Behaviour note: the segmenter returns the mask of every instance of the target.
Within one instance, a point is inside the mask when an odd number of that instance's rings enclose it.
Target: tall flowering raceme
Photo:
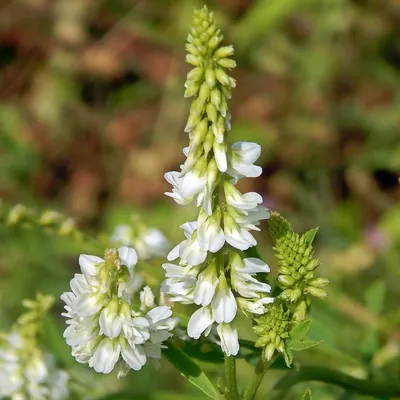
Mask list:
[[[163,344],[172,334],[171,332],[177,324],[177,319],[173,317],[169,306],[155,306],[152,291],[147,286],[140,295],[141,305],[136,311],[134,307],[135,296],[140,288],[142,283],[141,277],[135,273],[134,268],[137,262],[137,255],[134,249],[123,245],[118,249],[110,249],[106,250],[104,259],[96,256],[82,255],[78,258],[82,274],[76,274],[70,283],[72,292],[66,292],[61,297],[65,303],[65,307],[68,326],[64,333],[67,344],[72,347],[72,354],[78,362],[88,364],[97,372],[107,374],[117,368],[119,377],[125,376],[130,369],[140,370],[149,359],[156,362],[161,356],[161,351]]]
[[[68,396],[68,387],[69,375],[64,371],[56,368],[54,359],[52,355],[44,352],[38,343],[38,332],[41,327],[41,321],[53,303],[53,297],[38,294],[36,300],[24,300],[23,305],[29,309],[23,314],[9,332],[0,333],[0,399],[25,400],[66,400]]]
[[[235,324],[238,308],[247,313],[262,315],[267,311],[268,306],[273,300],[268,294],[272,288],[258,278],[258,274],[266,274],[270,268],[258,258],[244,256],[243,252],[258,244],[251,231],[259,231],[260,221],[269,218],[269,211],[261,205],[264,199],[256,192],[242,194],[234,185],[243,177],[258,177],[263,170],[254,164],[260,155],[261,149],[258,144],[249,142],[238,142],[228,147],[226,135],[230,128],[230,114],[228,103],[236,81],[226,73],[237,64],[230,57],[234,51],[232,46],[222,46],[223,36],[215,24],[213,15],[205,8],[195,11],[193,27],[187,39],[186,48],[188,52],[185,60],[194,67],[187,75],[185,97],[194,97],[185,131],[189,133],[190,145],[183,150],[186,158],[179,172],[167,172],[164,177],[172,186],[172,192],[166,194],[182,206],[195,201],[199,211],[197,220],[181,225],[186,238],[171,251],[167,257],[170,262],[163,265],[166,278],[161,289],[170,295],[171,301],[186,304],[195,304],[200,307],[192,314],[186,331],[190,337],[197,339],[202,335],[207,336],[214,327],[217,331],[222,349],[228,356],[237,354],[239,350],[238,334]]]

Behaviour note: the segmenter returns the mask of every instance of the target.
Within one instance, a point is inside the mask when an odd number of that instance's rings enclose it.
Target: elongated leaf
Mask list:
[[[365,294],[365,299],[366,305],[369,310],[376,315],[378,315],[382,312],[384,305],[384,300],[386,292],[386,285],[384,281],[379,280],[372,283],[368,288]]]
[[[186,341],[182,343],[181,350],[190,357],[198,360],[203,361],[220,364],[224,362],[224,356],[220,346],[209,342],[205,342],[200,340],[194,341]]]
[[[307,333],[311,325],[312,320],[310,319],[306,319],[308,320],[303,321],[294,327],[290,332],[290,338],[289,345],[293,344],[302,340]]]
[[[174,367],[186,378],[195,386],[197,387],[204,393],[209,397],[215,399],[219,397],[217,390],[199,366],[195,363],[181,350],[170,340],[168,343],[168,348],[163,350],[163,354]]]
[[[322,342],[307,340],[305,341],[301,341],[294,344],[290,346],[290,349],[294,351],[300,351],[315,347],[316,346],[320,344]]]
[[[312,389],[308,388],[302,397],[302,400],[312,400],[312,397],[311,390]]]

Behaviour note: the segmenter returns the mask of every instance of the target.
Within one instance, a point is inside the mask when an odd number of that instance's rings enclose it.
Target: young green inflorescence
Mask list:
[[[279,275],[277,279],[279,287],[281,291],[268,313],[255,319],[254,332],[260,337],[256,343],[256,347],[262,347],[264,356],[267,360],[271,359],[276,349],[285,355],[288,365],[291,361],[290,350],[288,344],[293,338],[291,333],[295,327],[305,319],[311,303],[312,296],[322,298],[327,295],[323,287],[329,283],[327,279],[314,277],[315,269],[320,265],[319,259],[314,258],[312,243],[317,231],[316,229],[311,230],[302,235],[294,232],[287,220],[274,211],[269,220],[269,230],[274,243],[275,256],[278,260],[278,267]]]

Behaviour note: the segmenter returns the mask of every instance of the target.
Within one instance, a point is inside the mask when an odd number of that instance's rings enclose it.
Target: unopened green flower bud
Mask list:
[[[200,87],[197,83],[193,82],[189,82],[189,83],[184,93],[184,97],[187,98],[191,97],[197,94],[199,90],[199,86]]]
[[[225,71],[219,68],[215,70],[215,75],[217,79],[221,84],[226,86],[230,86],[230,78],[225,72]]]
[[[53,210],[46,210],[44,212],[39,219],[38,223],[45,226],[47,225],[56,224],[62,221],[63,217],[63,216],[60,212]]]
[[[24,206],[20,204],[18,204],[11,208],[8,216],[7,223],[9,225],[14,225],[18,223],[28,215],[29,213],[28,209]]]
[[[221,66],[222,67],[231,69],[236,67],[236,62],[233,60],[229,58],[222,58],[217,61],[217,64]]]
[[[298,306],[297,306],[293,315],[293,319],[296,321],[301,321],[305,319],[307,311],[307,305],[305,301],[304,300],[300,302]]]
[[[205,74],[205,78],[206,82],[210,89],[211,89],[215,86],[216,82],[216,78],[214,72],[212,68],[207,68]]]
[[[313,286],[317,288],[319,288],[325,286],[329,283],[329,280],[324,278],[316,278],[312,279],[307,282],[309,284],[307,285]]]
[[[200,87],[198,99],[199,102],[206,103],[208,100],[210,93],[210,89],[207,83],[203,83]]]
[[[224,37],[221,33],[220,35],[220,30],[218,29],[214,35],[208,42],[208,47],[213,50],[213,49],[217,48],[219,44],[223,41]]]
[[[308,271],[314,271],[319,265],[319,259],[312,259],[311,261],[306,264],[306,266],[305,266]]]
[[[274,344],[273,343],[269,343],[265,348],[263,354],[264,358],[268,361],[270,361],[273,356],[274,353],[276,348]]]
[[[296,282],[296,281],[293,277],[286,275],[279,275],[278,280],[283,286],[293,286]]]
[[[219,143],[223,143],[224,139],[225,126],[225,122],[224,118],[220,115],[218,118],[217,123],[215,124],[213,124],[213,130],[215,137],[216,141]]]
[[[209,153],[213,146],[214,140],[214,134],[211,127],[208,132],[203,143],[203,149],[206,156]]]
[[[213,88],[211,91],[211,103],[218,109],[219,109],[222,99],[221,93],[219,89],[217,88]]]
[[[74,219],[72,218],[67,218],[66,220],[61,223],[59,230],[59,232],[58,232],[60,236],[67,236],[69,235],[76,230],[76,223]]]
[[[301,289],[297,288],[293,290],[291,294],[290,299],[291,302],[295,302],[302,296],[302,292]]]
[[[217,180],[219,175],[219,170],[216,163],[215,159],[213,158],[209,163],[207,169],[207,185],[208,183],[209,187],[213,187]]]
[[[326,293],[323,289],[312,286],[308,286],[305,291],[312,295],[316,297],[322,298],[326,297]]]
[[[197,67],[200,67],[202,63],[201,60],[201,58],[190,53],[186,55],[186,62],[193,65]]]
[[[215,123],[217,122],[218,114],[216,107],[211,103],[208,103],[206,107],[206,111],[208,119]]]
[[[234,49],[232,45],[228,45],[230,46],[225,46],[221,47],[215,51],[214,56],[216,58],[225,58],[230,56],[234,54]]]

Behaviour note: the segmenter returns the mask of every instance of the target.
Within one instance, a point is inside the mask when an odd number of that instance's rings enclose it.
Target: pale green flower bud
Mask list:
[[[224,70],[220,68],[217,68],[215,71],[215,75],[217,79],[221,84],[226,86],[230,86],[231,80],[230,82],[230,77],[226,74]]]
[[[193,96],[197,94],[199,90],[200,86],[196,83],[190,81],[184,93],[184,97],[188,98]]]
[[[203,143],[203,148],[206,156],[208,154],[213,147],[214,139],[214,134],[212,128],[208,130],[208,132]]]
[[[198,81],[202,78],[204,73],[204,69],[200,67],[195,67],[197,68],[193,68],[187,75],[187,80]]]
[[[210,49],[214,49],[218,47],[221,42],[223,41],[224,37],[221,33],[220,35],[220,30],[218,29],[214,35],[208,42],[208,46]]]
[[[198,99],[198,102],[205,103],[208,101],[210,94],[210,88],[207,83],[203,83],[200,87]]]
[[[211,91],[211,102],[218,110],[219,108],[222,100],[221,91],[217,88],[213,88]]]
[[[186,55],[186,62],[193,65],[197,67],[200,67],[202,65],[201,58],[190,53]]]
[[[286,275],[279,275],[278,280],[282,285],[287,286],[293,286],[296,282],[296,281],[293,277]]]
[[[210,89],[211,89],[215,86],[216,82],[216,77],[214,72],[212,68],[208,67],[210,68],[207,68],[205,74],[205,78],[206,82]]]
[[[313,286],[308,286],[305,291],[316,297],[322,298],[326,297],[326,293],[323,289],[317,288]]]
[[[224,59],[219,59],[217,62],[217,64],[225,68],[231,69],[236,67],[236,62],[234,60],[227,58],[222,58]]]
[[[216,58],[220,58],[220,59],[228,57],[234,54],[234,49],[232,45],[228,45],[230,46],[225,46],[221,47],[215,51],[214,56]]]
[[[206,107],[206,111],[208,119],[215,123],[217,122],[218,114],[216,107],[211,103],[208,103]]]
[[[329,280],[324,278],[315,278],[310,280],[309,279],[308,284],[311,286],[315,286],[313,287],[319,288],[325,286],[329,283]]]
[[[307,312],[307,305],[306,301],[302,300],[297,306],[295,310],[293,315],[293,319],[296,321],[301,321],[305,319]]]

